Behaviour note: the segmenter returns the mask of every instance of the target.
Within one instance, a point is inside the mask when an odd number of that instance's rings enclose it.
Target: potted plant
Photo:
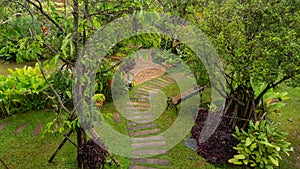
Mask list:
[[[102,107],[103,103],[105,100],[106,99],[104,95],[102,94],[95,94],[93,98],[94,100],[95,102],[96,100],[96,103],[99,109]]]

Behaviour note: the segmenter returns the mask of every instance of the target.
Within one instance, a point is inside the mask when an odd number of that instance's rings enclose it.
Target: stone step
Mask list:
[[[131,161],[131,163],[146,164],[152,164],[165,165],[169,165],[169,161],[164,159],[147,158],[132,158]]]
[[[157,78],[157,80],[162,82],[166,84],[170,84],[174,83],[174,80],[167,79],[161,78]]]
[[[130,101],[135,102],[149,103],[149,98],[142,98],[134,97],[130,97]]]
[[[132,120],[151,120],[149,119],[153,120],[154,118],[155,117],[151,114],[147,114],[149,115],[142,115],[130,116],[126,116],[127,119]]]
[[[155,123],[148,123],[150,124],[139,125],[141,126],[136,126],[128,128],[129,131],[134,130],[138,130],[150,128],[155,127],[157,127],[157,124]]]
[[[158,135],[154,136],[145,137],[135,138],[131,138],[131,143],[138,143],[143,142],[158,141],[163,141],[165,140],[163,136],[161,135]]]
[[[27,123],[23,123],[22,125],[18,127],[16,131],[13,133],[16,135],[22,132],[23,130],[27,125]]]
[[[132,93],[134,94],[145,95],[149,95],[149,92],[139,91],[141,90],[136,90]]]
[[[138,98],[145,99],[149,99],[149,95],[133,94],[128,98]]]
[[[142,124],[149,123],[153,122],[155,119],[153,118],[151,119],[142,119],[132,120],[133,122]]]
[[[5,122],[1,124],[0,127],[0,131],[4,129],[9,123],[7,122]]]
[[[130,111],[128,110],[122,114],[130,116],[141,115],[148,115],[153,113],[150,111],[136,111],[132,110]]]
[[[128,116],[132,116],[143,115],[147,115],[152,114],[152,112],[146,111],[130,111],[128,112],[124,112],[123,115],[127,117]]]
[[[140,166],[132,165],[132,163],[129,167],[129,169],[158,169],[156,168],[150,167]]]
[[[141,87],[136,90],[138,90],[151,93],[157,93],[157,91],[152,89],[147,89],[145,88]]]
[[[128,106],[127,105],[126,110],[149,110],[152,108],[150,107],[151,108],[147,107],[138,107],[132,106]]]
[[[163,79],[168,81],[175,82],[175,80],[172,76],[168,75],[166,76],[162,76],[157,79]]]
[[[141,136],[151,134],[157,133],[162,131],[158,128],[155,129],[142,131],[130,133],[128,134],[132,137],[137,136]]]
[[[165,87],[169,85],[169,84],[158,83],[153,81],[154,82],[150,82],[149,85],[150,86],[154,88],[160,89]]]
[[[152,105],[150,103],[140,102],[127,102],[128,105],[139,106],[149,107]]]
[[[146,85],[141,87],[138,89],[143,89],[151,91],[154,91],[150,93],[153,93],[158,91],[158,89],[153,87],[152,87],[148,85]]]
[[[132,155],[137,156],[142,156],[153,155],[157,155],[164,154],[168,153],[168,150],[133,150],[132,153]]]
[[[33,132],[32,135],[34,136],[39,134],[43,127],[43,124],[41,123],[37,126],[36,127]]]
[[[133,143],[132,142],[131,147],[135,149],[139,148],[152,147],[156,147],[167,146],[167,143],[164,141],[160,141],[158,142],[149,142],[137,143]]]

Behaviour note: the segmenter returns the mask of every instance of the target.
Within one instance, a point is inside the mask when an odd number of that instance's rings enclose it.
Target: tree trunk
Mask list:
[[[252,120],[257,121],[257,115],[255,111],[257,107],[256,103],[255,105],[254,91],[252,87],[247,87],[243,85],[240,85],[231,93],[230,97],[227,98],[226,103],[224,114],[225,117],[231,117],[230,124],[233,128],[236,126],[240,127],[245,129],[248,125],[249,120]],[[243,103],[245,104],[240,104]]]
[[[83,159],[81,154],[79,152],[83,145],[86,141],[86,134],[84,130],[80,127],[76,127],[77,139],[77,143],[78,147],[77,152],[77,160],[78,166],[80,169],[84,169],[85,166],[84,165]]]

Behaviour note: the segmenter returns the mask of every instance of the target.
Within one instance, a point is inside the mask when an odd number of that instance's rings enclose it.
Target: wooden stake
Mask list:
[[[67,133],[64,139],[53,154],[50,158],[48,162],[51,163],[54,159],[60,150],[66,142],[68,140],[68,136],[69,138],[70,136],[74,131],[73,129],[68,132],[70,133]]]
[[[1,164],[2,163],[5,168],[5,169],[9,169],[5,163],[4,164],[4,160],[3,162],[1,158],[0,159]]]

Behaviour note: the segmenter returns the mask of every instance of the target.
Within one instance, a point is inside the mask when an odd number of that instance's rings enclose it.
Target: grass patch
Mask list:
[[[289,87],[283,87],[278,90],[280,91],[284,91],[288,92],[288,95],[289,99],[285,101],[286,105],[280,108],[279,111],[280,113],[281,111],[281,115],[274,113],[273,112],[270,116],[271,120],[280,124],[278,126],[281,131],[283,131],[287,133],[287,140],[291,143],[294,148],[294,152],[290,152],[290,156],[283,154],[282,153],[283,159],[281,162],[280,167],[282,169],[299,169],[300,167],[300,110],[300,87],[295,88]]]
[[[76,149],[72,144],[68,143],[63,147],[55,159],[53,163],[49,164],[48,160],[64,137],[61,135],[44,135],[32,136],[32,132],[36,126],[40,123],[46,124],[48,122],[52,121],[56,114],[52,112],[39,111],[23,114],[19,114],[5,119],[0,121],[1,125],[4,121],[9,123],[0,133],[0,141],[1,152],[0,157],[6,164],[10,168],[47,168],[51,169],[64,168],[77,168],[76,159]],[[23,123],[28,123],[27,127],[18,135],[14,135],[14,131]]]
[[[1,146],[0,158],[7,164],[9,168],[43,168],[47,169],[66,168],[77,168],[76,157],[76,148],[68,142],[64,146],[58,154],[53,163],[50,164],[47,162],[63,138],[62,134],[51,135],[47,134],[43,136],[32,136],[32,132],[39,123],[45,124],[53,120],[55,113],[43,111],[37,111],[24,114],[20,114],[1,120],[0,123],[7,122],[10,124],[0,132]],[[300,99],[300,88],[294,88],[286,87],[278,90],[288,92],[290,99],[286,101],[287,105],[280,109],[283,115],[279,116],[273,113],[269,116],[272,121],[280,122],[279,128],[288,133],[287,140],[292,143],[295,150],[290,156],[283,155],[283,160],[279,168],[286,169],[295,169],[300,168],[299,160],[300,154],[300,107],[299,103]],[[168,154],[153,157],[170,160],[170,166],[156,166],[162,168],[170,168],[179,169],[184,168],[188,169],[193,168],[214,169],[243,168],[241,167],[228,164],[224,165],[214,165],[209,163],[195,152],[184,146],[183,140],[169,150]],[[122,134],[128,134],[126,123],[129,121],[121,115],[121,122],[115,122],[113,118],[113,113],[118,111],[113,103],[105,103],[102,108],[101,111],[108,122],[114,129]],[[173,124],[177,117],[175,109],[167,109],[161,114],[157,120],[157,124],[162,131],[166,130]],[[153,97],[161,97],[174,96],[179,94],[179,90],[178,85],[174,84],[162,89],[160,94]],[[116,159],[120,162],[122,169],[128,168],[130,164],[130,158],[115,155]],[[18,135],[14,135],[14,131],[25,122],[29,125]],[[210,102],[210,89],[205,89],[203,96],[203,102]],[[113,163],[110,167],[107,163],[105,168],[117,168]],[[70,138],[76,142],[75,134]],[[189,137],[188,133],[185,137]],[[161,103],[163,100],[159,99]],[[155,167],[155,165],[150,166]]]

